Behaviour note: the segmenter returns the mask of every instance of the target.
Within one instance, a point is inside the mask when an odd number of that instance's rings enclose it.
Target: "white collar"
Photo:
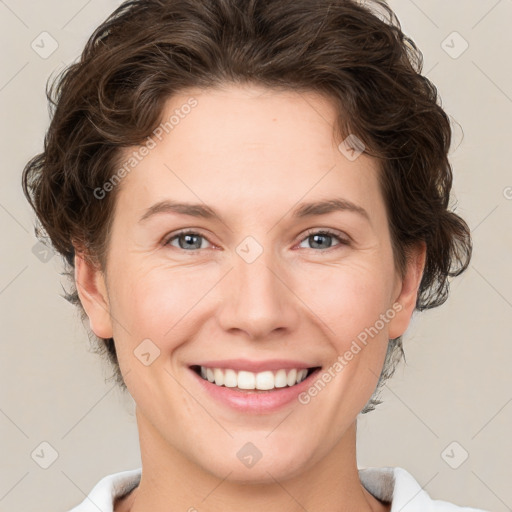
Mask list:
[[[362,484],[372,495],[383,501],[392,502],[391,512],[438,512],[486,512],[480,509],[460,507],[445,501],[432,500],[410,473],[399,467],[391,467],[375,468],[359,468],[359,476]],[[68,512],[113,512],[113,504],[116,498],[125,495],[139,484],[143,469],[139,468],[108,475],[101,479],[94,487],[83,502]]]

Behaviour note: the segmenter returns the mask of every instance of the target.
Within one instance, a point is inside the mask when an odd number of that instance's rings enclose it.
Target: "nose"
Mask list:
[[[242,331],[250,340],[267,340],[279,332],[284,333],[293,329],[298,325],[299,315],[298,300],[292,290],[290,277],[281,265],[277,264],[270,251],[264,251],[256,260],[250,263],[235,253],[233,268],[222,282],[223,286],[222,295],[225,299],[219,307],[218,317],[221,328],[227,332]]]

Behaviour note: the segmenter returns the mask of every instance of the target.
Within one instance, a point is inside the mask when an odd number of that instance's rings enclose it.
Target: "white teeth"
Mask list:
[[[228,369],[224,371],[224,385],[227,387],[237,387],[237,375],[235,371],[230,369]]]
[[[288,386],[287,385],[287,377],[286,370],[282,369],[277,371],[275,376],[274,379],[274,384],[276,388],[280,388]]]
[[[263,390],[267,390],[275,388],[274,380],[274,376],[273,372],[269,371],[264,371],[256,374],[256,389]]]
[[[201,377],[206,380],[219,386],[234,387],[238,387],[239,389],[250,390],[256,389],[261,390],[270,390],[276,388],[282,388],[288,386],[292,386],[301,382],[307,377],[308,369],[290,369],[292,370],[280,369],[275,372],[271,371],[264,371],[256,373],[245,371],[236,371],[232,369],[208,368],[200,366],[200,371]]]
[[[256,377],[254,373],[245,371],[239,371],[237,377],[237,381],[239,389],[255,389],[255,383]]]
[[[298,383],[305,379],[307,374],[307,369],[302,369],[297,372],[297,380],[296,382]]]
[[[222,386],[224,383],[224,376],[222,370],[216,368],[213,370],[214,376],[215,384],[219,386]]]
[[[294,369],[290,371],[289,371],[287,375],[287,385],[289,386],[293,386],[297,381],[297,371],[298,370]]]

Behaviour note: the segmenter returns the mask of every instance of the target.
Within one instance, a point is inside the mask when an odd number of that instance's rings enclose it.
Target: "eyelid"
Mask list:
[[[347,242],[347,243],[351,241],[351,237],[344,232],[330,228],[312,228],[307,230],[302,236],[301,241],[310,236],[314,234],[326,234],[338,237],[341,240]]]
[[[339,239],[339,244],[325,250],[319,250],[311,249],[317,252],[327,252],[341,245],[350,245],[352,242],[352,238],[344,232],[329,228],[320,228],[311,228],[302,233],[295,245],[300,244],[310,236],[317,234],[325,234],[333,237]],[[200,228],[184,228],[184,229],[173,232],[165,236],[161,242],[163,246],[170,246],[170,242],[174,239],[182,235],[189,234],[193,234],[198,235],[208,241],[212,245],[216,247],[202,231]],[[177,248],[176,249],[192,253],[202,250],[200,249],[185,250]]]
[[[209,239],[206,235],[203,234],[201,228],[184,228],[184,229],[173,232],[164,236],[161,242],[162,246],[170,246],[170,242],[174,239],[179,237],[183,235],[190,234],[198,235],[208,241],[211,245],[216,246]],[[186,252],[194,252],[202,249],[192,249],[194,250],[183,251]],[[179,250],[179,248],[174,248]]]
[[[344,232],[329,228],[310,228],[303,234],[301,236],[298,243],[301,243],[309,237],[315,234],[325,234],[333,237],[338,239],[340,243],[337,245],[325,250],[315,251],[316,252],[328,252],[334,249],[340,245],[351,245],[352,241],[351,237]]]

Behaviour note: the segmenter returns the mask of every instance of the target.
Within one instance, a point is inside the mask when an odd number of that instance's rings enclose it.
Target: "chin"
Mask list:
[[[272,441],[273,433],[266,439],[269,434],[268,430],[260,436],[248,435],[236,436],[220,447],[217,441],[212,441],[216,447],[216,451],[201,450],[196,459],[196,463],[200,464],[205,471],[220,479],[224,479],[242,484],[269,484],[290,479],[302,473],[315,464],[315,458],[321,458],[319,449],[312,448],[308,451],[308,447],[294,436],[288,436],[288,441],[283,444],[282,440],[284,431]]]

